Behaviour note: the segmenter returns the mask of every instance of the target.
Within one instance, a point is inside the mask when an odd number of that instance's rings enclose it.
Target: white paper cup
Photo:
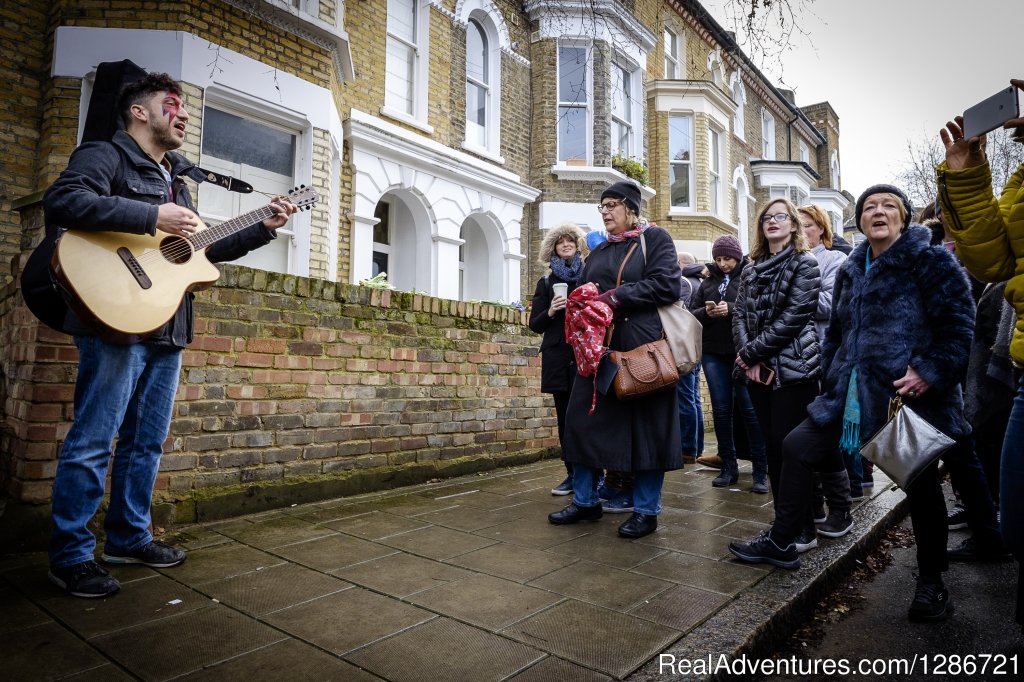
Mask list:
[[[556,283],[552,285],[552,288],[555,296],[559,296],[566,297],[567,295],[568,285],[565,283]]]

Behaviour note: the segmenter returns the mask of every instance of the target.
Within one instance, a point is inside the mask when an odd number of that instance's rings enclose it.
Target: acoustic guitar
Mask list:
[[[140,235],[121,232],[76,230],[66,231],[57,239],[50,266],[54,284],[62,293],[69,307],[84,321],[103,328],[108,337],[133,339],[142,338],[158,329],[173,316],[186,292],[210,287],[218,278],[221,270],[206,258],[205,250],[216,242],[274,215],[270,204],[211,227],[199,222],[196,232],[185,237],[158,232],[154,235]],[[301,209],[310,209],[318,199],[316,190],[302,186],[288,193],[286,198]],[[28,300],[30,292],[23,288],[28,307],[44,322],[52,326],[56,314],[49,312],[45,318],[36,309],[44,307]],[[47,247],[45,240],[37,250]]]

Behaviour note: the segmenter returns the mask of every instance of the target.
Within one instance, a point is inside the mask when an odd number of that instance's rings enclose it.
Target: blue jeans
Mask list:
[[[707,353],[703,355],[702,362],[711,399],[715,432],[718,443],[719,456],[724,462],[734,464],[736,460],[736,453],[733,434],[733,411],[735,403],[747,434],[755,480],[764,480],[767,476],[767,470],[765,442],[746,385],[733,380],[732,375],[734,358]]]
[[[633,505],[635,513],[655,516],[659,514],[662,508],[660,500],[664,477],[664,471],[641,471],[634,473]],[[601,501],[596,492],[596,485],[600,470],[583,464],[573,463],[572,479],[574,495],[574,504],[580,507],[592,507],[600,505]]]
[[[700,365],[688,374],[680,378],[677,384],[678,404],[681,438],[682,453],[686,455],[698,455],[702,453],[704,448],[704,426],[703,413],[700,394]]]
[[[1024,560],[1024,497],[1021,493],[1024,488],[1024,378],[1022,378],[1014,400],[1006,432],[1001,456],[1000,475],[1000,513],[1001,533],[1005,544],[1019,562]]]
[[[153,540],[149,531],[152,494],[164,442],[168,434],[181,365],[181,349],[140,344],[122,345],[109,344],[96,337],[81,336],[74,339],[80,355],[74,398],[74,422],[63,445],[54,482],[52,501],[53,530],[49,550],[50,567],[61,568],[93,559],[96,539],[87,526],[102,501],[113,439],[117,437],[111,474],[109,505],[105,517],[106,548],[117,553],[132,552]]]

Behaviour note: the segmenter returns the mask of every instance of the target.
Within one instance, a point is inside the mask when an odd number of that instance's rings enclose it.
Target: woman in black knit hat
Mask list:
[[[633,514],[618,527],[618,535],[628,538],[642,537],[654,531],[661,508],[661,492],[665,471],[683,468],[676,388],[621,402],[610,388],[606,393],[595,392],[595,378],[577,374],[569,400],[564,441],[565,460],[573,466],[573,503],[548,517],[552,524],[567,524],[602,518],[602,505],[595,486],[600,468],[634,474]],[[598,208],[609,238],[594,248],[586,260],[581,282],[595,285],[601,293],[596,300],[607,305],[613,314],[614,333],[607,345],[614,350],[626,351],[662,338],[663,330],[657,308],[679,300],[682,280],[672,236],[640,216],[641,191],[634,183],[620,182],[609,186],[602,194]],[[622,263],[621,283],[616,284]]]

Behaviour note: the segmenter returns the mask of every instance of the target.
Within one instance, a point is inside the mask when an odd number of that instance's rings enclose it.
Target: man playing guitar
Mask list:
[[[121,585],[94,558],[96,539],[87,526],[102,501],[113,439],[117,439],[111,472],[110,499],[104,522],[106,541],[101,560],[108,564],[140,564],[161,569],[184,562],[186,552],[154,540],[150,531],[150,506],[164,441],[168,434],[179,377],[182,349],[193,339],[193,294],[186,292],[172,318],[143,339],[119,344],[98,328],[69,312],[65,325],[80,352],[74,399],[74,422],[64,442],[53,487],[52,512],[54,525],[49,550],[50,580],[76,597],[102,597],[115,593]],[[166,74],[152,74],[123,88],[118,107],[125,127],[108,142],[85,142],[74,151],[67,167],[44,195],[47,228],[189,237],[201,226],[182,176],[195,166],[175,151],[184,143],[189,115],[182,102],[182,88]],[[270,205],[269,217],[211,245],[204,254],[212,262],[230,261],[270,242],[298,208],[286,199],[276,198]]]

